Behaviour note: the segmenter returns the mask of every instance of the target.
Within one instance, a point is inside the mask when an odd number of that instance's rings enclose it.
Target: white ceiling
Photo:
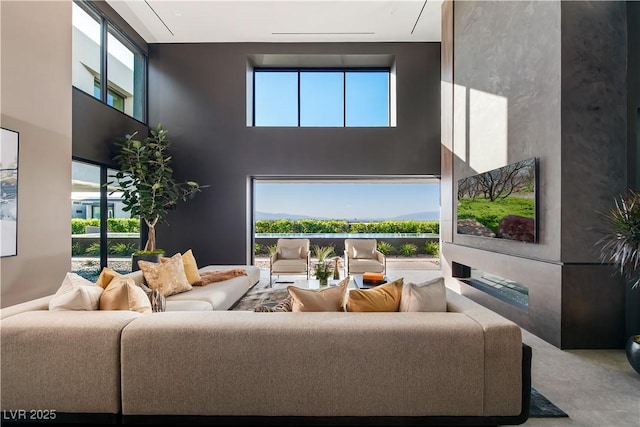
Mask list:
[[[442,0],[398,0],[392,1],[370,0],[346,0],[342,1],[312,0],[251,1],[243,0],[107,0],[108,4],[119,14],[149,43],[245,42],[423,42],[440,41],[440,13]]]

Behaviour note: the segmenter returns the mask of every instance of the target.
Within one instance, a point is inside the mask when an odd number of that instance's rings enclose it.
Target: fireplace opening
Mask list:
[[[461,281],[500,300],[508,303],[524,311],[528,311],[529,303],[529,294],[528,287],[521,283],[490,273],[454,262],[453,271],[453,276],[457,278]]]

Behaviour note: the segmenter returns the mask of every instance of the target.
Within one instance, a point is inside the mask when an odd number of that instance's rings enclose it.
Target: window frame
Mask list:
[[[148,123],[148,54],[142,49],[121,30],[116,23],[112,21],[101,11],[89,2],[82,0],[73,0],[73,3],[97,20],[100,26],[100,77],[99,81],[100,85],[100,98],[96,98],[93,94],[89,94],[95,99],[108,106],[117,110],[131,118],[146,124]],[[135,107],[133,115],[112,106],[107,103],[107,97],[108,91],[114,89],[109,87],[108,64],[108,58],[109,54],[108,45],[108,35],[110,32],[127,48],[131,50],[134,55],[140,55],[143,61],[140,79],[142,80],[141,84],[140,105],[141,110],[140,118],[135,117]],[[136,96],[135,91],[135,82],[134,85],[134,97]],[[134,80],[135,78],[135,69],[134,71]]]
[[[392,67],[254,67],[252,71],[252,127],[299,127],[343,128],[350,127],[385,128],[392,127],[391,121],[392,93],[391,83]],[[301,126],[301,96],[300,92],[301,84],[300,74],[304,72],[341,72],[343,77],[342,92],[343,115],[341,126]],[[286,126],[282,125],[264,126],[256,126],[256,73],[263,72],[297,72],[297,126]],[[346,80],[346,75],[351,72],[374,72],[385,73],[388,79],[387,92],[387,124],[383,126],[347,126],[347,108],[346,91],[347,93]]]

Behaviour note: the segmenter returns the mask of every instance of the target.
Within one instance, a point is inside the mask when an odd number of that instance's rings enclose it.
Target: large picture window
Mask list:
[[[85,3],[81,2],[73,2],[73,27],[73,85],[104,103],[142,122],[146,122],[146,55],[139,49],[101,14]]]
[[[254,68],[253,126],[305,127],[390,127],[390,68],[346,69],[296,69]]]

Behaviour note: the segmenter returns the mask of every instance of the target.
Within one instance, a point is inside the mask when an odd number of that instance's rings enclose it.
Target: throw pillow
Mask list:
[[[188,281],[191,285],[202,280],[199,272],[197,264],[195,258],[191,249],[190,249],[181,255],[186,276]],[[160,259],[162,263],[165,263],[171,259],[168,257],[161,257]]]
[[[186,276],[182,259],[181,254],[177,253],[164,263],[156,263],[139,260],[138,264],[143,273],[147,285],[152,289],[157,289],[162,295],[166,297],[171,295],[188,291],[192,289],[192,285],[190,285]]]
[[[99,300],[103,292],[103,288],[86,279],[75,273],[68,272],[66,275],[60,287],[49,302],[49,311],[72,310],[97,310],[99,306]]]
[[[97,285],[104,289],[105,289],[114,278],[122,275],[109,267],[104,267],[101,272],[96,282]]]
[[[353,247],[354,258],[359,259],[370,259],[375,258],[375,254],[374,250],[367,248],[363,248]]]
[[[149,313],[153,311],[149,299],[142,288],[136,285],[133,279],[120,276],[113,279],[106,288],[100,297],[99,306],[99,310],[128,310],[143,313]]]
[[[281,247],[279,250],[282,259],[300,259],[301,255],[301,248],[299,247],[293,248]]]
[[[311,312],[344,311],[344,303],[350,278],[347,277],[334,287],[330,287],[318,290],[306,289],[293,286],[286,287],[292,299],[292,312]]]
[[[274,306],[264,305],[259,305],[255,307],[254,312],[291,312],[293,308],[293,301],[291,296],[290,296]]]
[[[398,312],[400,304],[403,286],[403,277],[394,281],[383,284],[370,289],[366,289],[350,290],[347,302],[347,311],[352,312]]]
[[[417,284],[409,282],[404,284],[401,299],[399,312],[447,312],[446,290],[443,276],[431,280]]]

